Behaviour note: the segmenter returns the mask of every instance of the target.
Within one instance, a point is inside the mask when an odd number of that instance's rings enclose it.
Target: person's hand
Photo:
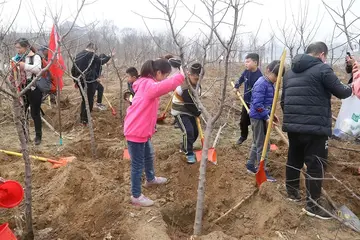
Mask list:
[[[233,92],[235,93],[239,92],[239,89],[235,88],[233,88]]]
[[[0,177],[0,183],[4,183],[6,180],[4,178]]]
[[[353,67],[353,73],[354,73],[358,71],[360,67],[360,64],[358,62],[354,62]]]
[[[24,70],[25,68],[25,63],[23,62],[19,62],[18,65],[20,69],[20,70]]]
[[[277,115],[274,115],[274,121],[275,125],[278,125],[279,123],[279,119]]]
[[[113,49],[112,51],[111,51],[109,56],[112,57],[114,57],[116,53],[115,52]]]

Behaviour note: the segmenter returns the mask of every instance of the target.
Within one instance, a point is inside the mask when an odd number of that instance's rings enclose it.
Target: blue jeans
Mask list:
[[[128,149],[131,160],[131,191],[133,197],[137,198],[141,196],[141,188],[142,174],[145,166],[145,172],[147,181],[151,181],[155,179],[154,164],[153,166],[154,157],[154,153],[152,145],[149,139],[146,143],[140,143],[128,141]]]

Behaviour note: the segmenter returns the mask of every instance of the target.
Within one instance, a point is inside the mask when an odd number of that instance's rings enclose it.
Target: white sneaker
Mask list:
[[[161,185],[166,183],[167,182],[167,178],[161,177],[155,177],[155,179],[149,182],[147,180],[144,186],[145,187],[150,187],[156,185]]]
[[[105,105],[101,103],[96,103],[96,107],[100,110],[103,111],[107,109]]]
[[[154,203],[155,202],[146,197],[142,194],[140,197],[136,198],[135,199],[132,195],[131,197],[131,201],[133,205],[144,207],[148,207],[153,205]]]

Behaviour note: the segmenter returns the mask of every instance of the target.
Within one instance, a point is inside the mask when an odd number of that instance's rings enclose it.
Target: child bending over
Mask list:
[[[194,102],[193,96],[187,84],[183,84],[182,86],[177,87],[173,96],[171,114],[176,117],[177,122],[179,125],[183,133],[182,151],[186,153],[187,162],[191,164],[196,163],[196,159],[195,155],[193,151],[193,145],[196,140],[198,136],[198,128],[196,122],[196,117],[199,117],[201,113]],[[195,63],[190,67],[189,76],[192,88],[195,89],[197,84],[202,67],[200,63]]]

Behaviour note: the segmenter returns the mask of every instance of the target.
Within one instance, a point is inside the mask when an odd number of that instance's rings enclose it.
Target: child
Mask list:
[[[251,147],[250,156],[246,166],[248,172],[254,175],[257,171],[257,167],[255,167],[255,163],[261,160],[261,156],[265,139],[268,124],[274,96],[274,84],[276,81],[279,73],[280,61],[272,61],[268,66],[266,70],[265,76],[259,78],[255,84],[253,88],[252,95],[252,100],[250,106],[250,110],[249,114],[253,133],[253,142]],[[268,174],[266,170],[267,181],[271,182],[275,182],[276,180]],[[277,123],[279,121],[276,115],[273,122]],[[285,70],[280,74],[284,75]],[[268,148],[269,151],[269,145]]]
[[[158,59],[156,60],[149,60],[144,63],[141,69],[140,78],[133,83],[133,88],[136,93],[133,99],[132,104],[127,110],[124,127],[124,134],[128,144],[128,148],[131,159],[131,190],[132,194],[131,201],[134,205],[143,206],[150,206],[155,203],[141,194],[141,182],[143,170],[145,167],[146,180],[145,187],[156,185],[165,184],[168,179],[161,177],[155,177],[153,162],[154,160],[154,153],[150,140],[155,131],[154,127],[157,120],[157,113],[159,106],[159,97],[173,90],[184,82],[184,75],[182,70],[172,78],[166,79],[171,71],[171,67],[166,59]]]
[[[235,91],[237,91],[243,82],[245,84],[244,89],[244,100],[249,107],[251,101],[252,89],[255,83],[262,75],[261,71],[258,67],[259,61],[259,55],[255,53],[251,53],[246,56],[245,61],[245,66],[246,70],[242,74],[241,76],[235,84]],[[240,123],[241,137],[238,139],[237,144],[241,144],[247,139],[248,135],[248,127],[250,124],[250,119],[245,107],[244,105],[242,108]]]
[[[187,163],[191,164],[196,163],[196,158],[193,151],[193,145],[196,140],[198,136],[198,130],[196,122],[196,117],[198,117],[201,113],[195,104],[193,98],[192,93],[186,83],[181,86],[177,87],[173,96],[171,114],[176,117],[178,123],[183,133],[183,137],[182,150],[186,153]],[[192,65],[188,74],[189,74],[190,81],[193,89],[195,89],[197,84],[202,67],[200,63],[196,63]]]
[[[134,97],[135,93],[133,89],[133,85],[135,81],[139,78],[139,75],[137,70],[135,67],[131,67],[126,70],[127,79],[128,89],[128,90],[129,91],[124,94],[124,99],[130,103],[130,105],[131,105],[133,97]]]

